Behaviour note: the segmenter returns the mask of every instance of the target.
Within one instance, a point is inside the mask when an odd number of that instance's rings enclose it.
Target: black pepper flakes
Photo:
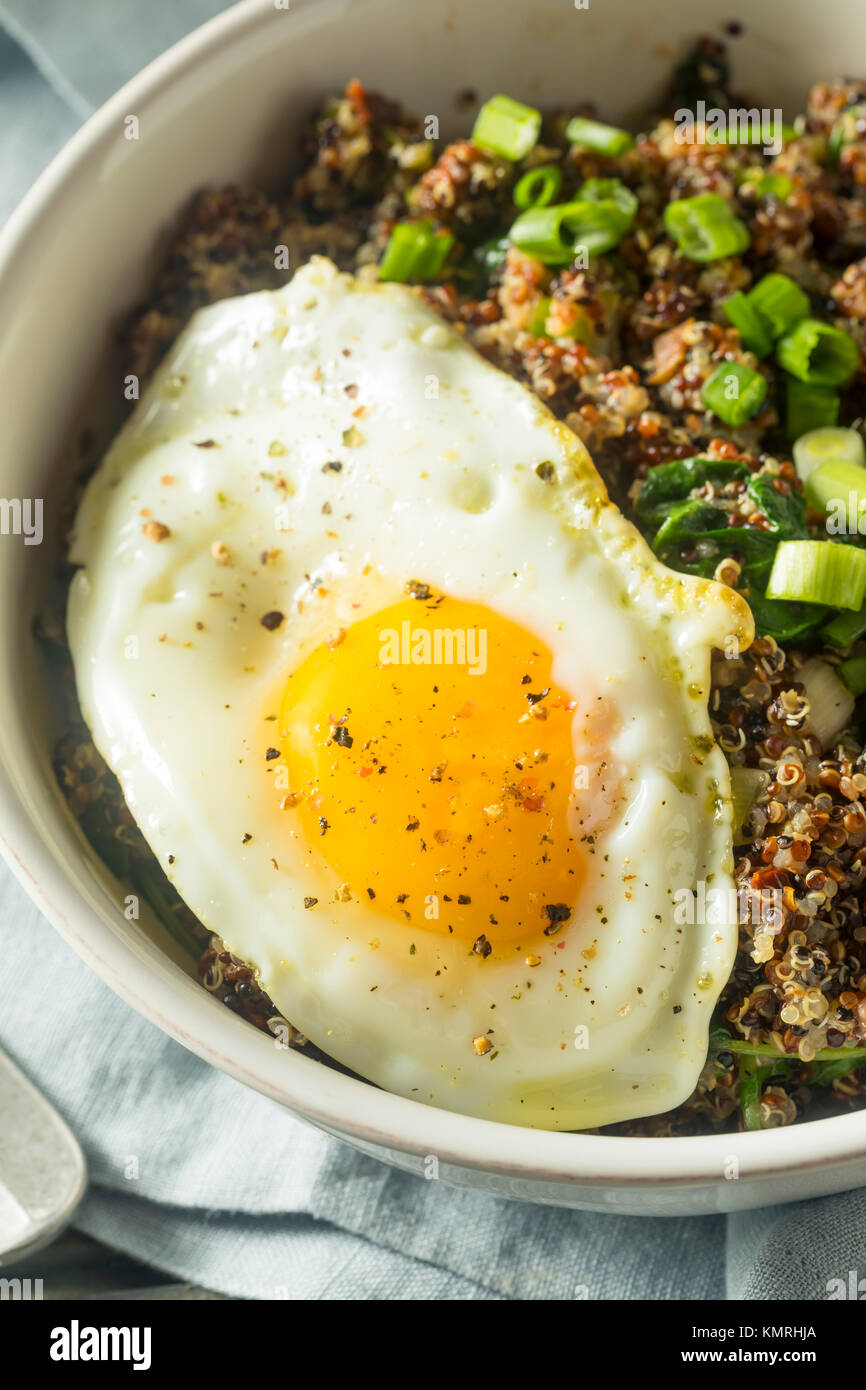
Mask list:
[[[318,904],[318,899],[314,897],[306,896],[304,898],[304,906],[307,911]]]
[[[274,631],[280,628],[284,620],[284,614],[276,610],[272,610],[263,615],[260,621],[262,626],[269,631]]]
[[[345,725],[337,725],[334,729],[330,739],[327,742],[334,743],[341,747],[348,749],[352,747],[354,740]]]
[[[485,959],[491,955],[493,949],[491,944],[483,933],[474,941],[472,949],[473,953]]]
[[[269,747],[265,753],[265,759],[270,761],[280,756],[280,749],[273,747]]]
[[[410,597],[417,600],[422,601],[429,599],[432,593],[429,585],[421,581],[412,579],[408,581],[404,587],[404,592]]]
[[[543,910],[548,919],[548,924],[544,929],[545,936],[554,935],[571,915],[571,909],[564,903],[550,903],[544,905]]]

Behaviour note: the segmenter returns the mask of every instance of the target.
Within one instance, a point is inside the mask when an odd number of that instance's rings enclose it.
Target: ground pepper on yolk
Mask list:
[[[575,700],[551,680],[551,653],[534,635],[486,607],[448,598],[433,599],[422,585],[422,599],[410,598],[351,625],[338,645],[326,642],[314,650],[287,682],[279,716],[279,743],[287,768],[292,811],[308,841],[359,899],[400,922],[460,937],[483,959],[507,944],[524,946],[567,927],[583,878],[583,855],[568,825],[575,775],[572,729]]]

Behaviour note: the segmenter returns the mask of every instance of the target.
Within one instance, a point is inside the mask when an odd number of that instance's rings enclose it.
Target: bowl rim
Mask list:
[[[714,1186],[724,1182],[725,1165],[736,1150],[742,1180],[768,1179],[855,1164],[866,1156],[866,1110],[764,1132],[647,1139],[528,1129],[439,1109],[377,1089],[293,1051],[282,1049],[228,1011],[218,1011],[204,990],[184,996],[174,971],[145,966],[140,955],[95,911],[55,858],[48,840],[34,823],[0,736],[0,853],[21,885],[56,929],[98,976],[135,1010],[206,1061],[317,1126],[369,1145],[505,1177],[592,1188],[640,1188]],[[62,202],[82,169],[112,141],[126,111],[138,110],[231,46],[240,35],[251,35],[273,15],[274,0],[241,0],[190,33],[152,61],[93,113],[48,165],[0,232],[0,286],[13,274],[16,257],[43,217],[62,216]],[[291,0],[297,9],[312,10],[320,0]]]

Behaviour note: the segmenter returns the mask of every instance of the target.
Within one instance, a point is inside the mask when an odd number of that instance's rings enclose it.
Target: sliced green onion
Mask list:
[[[766,593],[766,597],[818,603],[841,609],[859,610],[866,595],[866,552],[852,545],[839,544],[829,541],[782,541],[777,548]]]
[[[471,136],[472,142],[511,161],[518,161],[527,156],[537,142],[541,130],[542,118],[538,111],[507,96],[499,94],[492,97],[483,105],[477,116]]]
[[[840,404],[838,395],[832,388],[805,383],[789,377],[787,381],[787,407],[786,426],[789,439],[795,439],[820,427],[836,425]]]
[[[577,202],[585,200],[599,204],[613,203],[621,212],[627,226],[631,223],[638,208],[638,198],[621,180],[614,178],[590,178],[583,183],[576,195]]]
[[[856,656],[841,663],[837,668],[839,676],[853,696],[857,697],[866,692],[866,656]]]
[[[548,265],[565,265],[572,257],[572,247],[563,239],[562,228],[563,204],[550,207],[535,207],[528,210],[516,219],[510,230],[511,241],[524,253]]]
[[[848,649],[853,643],[866,634],[866,604],[857,611],[840,613],[821,630],[823,635],[829,643],[841,650]]]
[[[565,131],[566,139],[572,144],[580,145],[602,155],[610,157],[618,157],[635,147],[635,140],[628,132],[582,117],[574,117],[569,121]]]
[[[807,295],[790,277],[779,273],[771,273],[764,276],[751,290],[748,297],[753,308],[759,312],[769,325],[773,338],[779,338],[810,313],[810,303]]]
[[[545,336],[547,319],[550,309],[551,301],[550,297],[542,297],[535,306],[531,315],[528,326],[529,333],[535,337]]]
[[[552,203],[559,192],[562,182],[562,172],[556,164],[547,164],[528,171],[520,179],[514,188],[513,199],[515,206],[523,210],[533,207],[543,207]]]
[[[405,283],[411,279],[428,282],[439,273],[454,243],[454,238],[448,231],[437,231],[429,220],[414,222],[398,223],[394,227],[378,268],[380,280]]]
[[[686,258],[698,262],[706,262],[738,255],[747,249],[750,236],[745,225],[735,217],[728,203],[720,195],[707,193],[669,203],[664,211],[664,222],[667,233],[677,242],[680,251]]]
[[[858,104],[845,109],[837,119],[832,128],[828,143],[828,154],[832,162],[837,163],[845,145],[857,140],[860,135],[857,128],[859,123],[864,122],[864,133],[866,133],[866,106]]]
[[[722,307],[728,319],[739,331],[742,344],[760,358],[766,357],[772,350],[773,341],[766,325],[745,294],[739,291],[722,302]]]
[[[846,459],[831,459],[814,467],[805,481],[804,491],[807,501],[814,507],[827,513],[826,526],[829,534],[866,534],[866,469]]]
[[[859,356],[857,345],[847,333],[811,317],[802,320],[776,344],[778,361],[792,375],[807,383],[828,386],[837,386],[847,382],[857,367]]]
[[[793,190],[793,182],[785,175],[758,169],[748,169],[737,175],[736,180],[740,187],[748,186],[754,189],[757,196],[761,198],[771,196],[783,201],[787,199]]]
[[[534,207],[523,213],[513,224],[510,231],[511,240],[521,251],[549,265],[565,265],[572,259],[578,246],[584,246],[589,254],[599,254],[614,248],[625,234],[626,226],[621,208],[611,200],[595,203],[586,199],[550,207]]]
[[[731,362],[722,362],[706,381],[702,389],[702,398],[705,405],[727,424],[734,427],[741,426],[753,416],[763,403],[767,395],[768,385],[766,378],[759,372],[743,364]]]
[[[602,254],[615,248],[626,233],[629,222],[618,203],[612,200],[597,202],[581,199],[563,206],[562,228],[570,234],[572,254],[580,247],[584,247],[589,255]]]
[[[793,459],[799,477],[804,481],[822,464],[834,460],[844,461],[866,469],[866,447],[860,433],[856,430],[839,427],[824,427],[814,429],[798,437],[793,447]],[[860,481],[860,486],[866,486],[866,474]]]
[[[753,139],[753,122],[749,120],[743,123],[746,127],[745,131],[741,131],[741,124],[739,120],[733,122],[733,130],[729,122],[723,132],[712,132],[712,138],[704,143],[715,144],[726,144],[732,146],[757,145],[770,145],[775,143],[778,134],[784,142],[799,138],[795,128],[784,123],[778,125],[761,120]]]
[[[835,668],[826,661],[816,657],[806,662],[796,673],[796,680],[803,684],[809,707],[808,726],[826,750],[836,736],[850,721],[854,708],[854,700],[851,693],[841,681]]]

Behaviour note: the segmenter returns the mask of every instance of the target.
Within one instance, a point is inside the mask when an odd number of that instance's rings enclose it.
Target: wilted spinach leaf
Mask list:
[[[773,636],[777,642],[787,642],[804,635],[825,619],[831,610],[822,605],[794,601],[766,598],[764,591],[768,576],[764,576],[762,586],[753,585],[745,596],[754,616],[756,634]]]
[[[654,552],[666,563],[680,571],[712,578],[721,559],[735,556],[741,565],[739,585],[752,609],[758,633],[772,635],[778,641],[788,641],[811,630],[828,612],[819,605],[768,599],[764,596],[779,541],[807,538],[804,495],[796,491],[778,490],[776,475],[765,473],[752,474],[744,463],[695,457],[657,466],[649,471],[635,502],[637,516],[651,535]],[[728,511],[718,501],[689,495],[709,482],[719,490],[732,481],[747,480],[746,493],[767,518],[768,529],[746,526],[730,527]]]
[[[728,526],[728,513],[715,503],[700,499],[691,499],[673,506],[652,542],[654,552],[672,567],[710,577],[722,558],[736,554],[742,558],[745,568],[766,581],[779,538],[773,534],[748,527],[732,528]]]
[[[686,500],[693,489],[708,482],[720,488],[732,481],[746,479],[750,472],[744,464],[722,460],[710,460],[700,457],[694,457],[655,466],[649,472],[643,482],[635,503],[635,510],[641,521],[648,525],[661,525],[666,518],[674,502]]]
[[[808,532],[805,526],[805,514],[806,504],[803,494],[793,490],[787,493],[777,491],[775,476],[768,474],[756,474],[751,477],[747,487],[747,494],[765,514],[770,524],[770,532],[776,541],[808,538]]]

